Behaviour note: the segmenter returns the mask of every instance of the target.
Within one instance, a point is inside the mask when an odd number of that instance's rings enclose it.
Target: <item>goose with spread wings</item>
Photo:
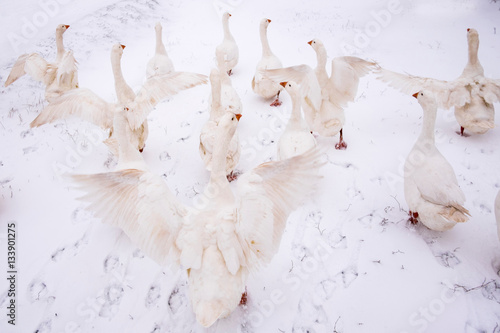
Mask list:
[[[334,136],[340,133],[340,141],[335,145],[336,149],[344,149],[348,146],[343,139],[343,127],[345,120],[344,109],[349,102],[353,102],[357,93],[360,78],[378,66],[375,62],[367,61],[357,57],[346,56],[333,58],[331,76],[327,75],[326,66],[327,56],[325,47],[319,39],[315,39],[308,42],[317,53],[317,67],[313,70],[309,65],[301,65],[263,71],[264,75],[271,79],[281,81],[294,81],[299,84],[302,97],[302,101],[305,118],[311,130],[322,136]]]
[[[494,120],[495,113],[494,104],[500,101],[500,80],[484,77],[484,70],[478,59],[479,35],[476,29],[467,29],[468,53],[468,61],[462,73],[457,79],[450,81],[439,80],[394,72],[386,69],[380,69],[378,78],[395,88],[406,94],[413,94],[424,89],[433,91],[439,108],[448,109],[454,107],[455,117],[460,126],[460,135],[469,136],[465,131],[475,134],[483,134],[495,127]]]
[[[162,177],[139,165],[136,169],[125,169],[107,173],[71,176],[78,189],[86,193],[81,199],[91,204],[87,207],[105,222],[121,228],[139,248],[161,265],[176,263],[187,270],[191,303],[198,322],[207,328],[219,319],[228,316],[240,303],[249,272],[270,261],[278,250],[288,216],[306,198],[311,195],[320,177],[317,172],[323,163],[318,150],[312,150],[298,156],[278,162],[265,163],[240,176],[237,186],[238,196],[234,194],[226,177],[226,156],[232,136],[237,128],[239,116],[227,111],[219,121],[218,140],[222,144],[215,146],[211,176],[204,195],[204,204],[192,207],[181,204],[169,189]],[[136,158],[143,159],[136,151]]]
[[[20,56],[15,63],[5,83],[6,88],[21,77],[27,74],[37,81],[41,82],[46,86],[45,97],[47,101],[51,101],[66,91],[73,89],[78,88],[78,80],[77,63],[72,50],[65,50],[63,42],[63,33],[71,26],[63,24],[59,24],[56,29],[56,42],[57,54],[55,62],[48,62],[39,53],[24,54]]]
[[[136,94],[124,79],[121,67],[121,60],[125,46],[120,44],[114,44],[111,50],[111,61],[115,84],[115,89],[117,97],[117,103],[111,103],[106,101],[89,89],[81,88],[68,91],[51,102],[31,123],[31,127],[36,127],[64,118],[75,116],[95,124],[105,129],[112,129],[116,105],[125,106],[131,110],[127,114],[129,129],[132,133],[130,137],[132,143],[138,150],[142,151],[148,134],[147,123],[147,116],[160,101],[181,91],[207,82],[207,76],[200,74],[185,72],[174,72],[164,75],[156,75],[147,80]],[[117,140],[112,130],[109,138],[105,140],[114,154],[118,152]]]

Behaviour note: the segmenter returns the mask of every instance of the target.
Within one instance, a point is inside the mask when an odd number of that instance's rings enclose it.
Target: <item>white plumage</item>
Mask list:
[[[222,43],[216,47],[216,59],[219,70],[224,70],[231,76],[233,68],[237,65],[239,58],[239,50],[234,38],[231,33],[229,27],[229,19],[232,15],[227,12],[225,12],[222,17],[222,21],[224,37]]]
[[[464,136],[464,129],[475,134],[483,134],[494,127],[494,118],[495,112],[493,103],[500,101],[500,80],[491,79],[484,76],[484,70],[479,61],[478,57],[479,39],[478,32],[474,29],[467,29],[468,53],[468,61],[461,75],[456,79],[452,81],[446,81],[427,78],[393,72],[382,68],[379,73],[379,79],[387,83],[391,86],[407,94],[412,94],[423,89],[430,90],[434,93],[439,107],[446,109],[453,107],[455,108],[455,116],[457,121],[461,127],[460,134]]]
[[[262,56],[256,67],[256,71],[252,81],[252,88],[254,92],[264,98],[270,98],[276,96],[276,100],[271,103],[271,106],[277,106],[282,105],[278,98],[282,88],[279,83],[263,76],[262,74],[262,70],[281,68],[283,67],[281,61],[273,53],[270,48],[267,33],[268,26],[272,21],[266,18],[265,18],[261,20],[260,27],[260,38],[262,46]]]
[[[56,43],[57,53],[56,60],[52,63],[47,62],[43,57],[36,53],[26,54],[19,56],[12,69],[5,83],[6,88],[18,79],[26,74],[30,75],[34,79],[43,83],[46,87],[45,98],[49,102],[63,93],[67,91],[78,87],[77,61],[74,57],[73,51],[64,49],[63,38],[63,33],[71,26],[62,24],[57,26],[56,31]]]
[[[302,116],[301,105],[301,98],[298,86],[294,81],[282,82],[281,84],[290,95],[292,100],[292,111],[288,122],[285,129],[280,138],[278,144],[278,159],[282,160],[299,155],[308,151],[316,146],[316,140],[310,131],[305,121]]]
[[[421,134],[407,157],[404,168],[404,193],[410,212],[410,220],[414,222],[419,221],[432,230],[442,231],[450,229],[460,222],[468,221],[469,212],[462,206],[465,202],[465,196],[458,184],[453,168],[435,146],[434,128],[437,110],[437,104],[431,91],[424,90],[414,95],[418,100],[423,110],[423,122]]]
[[[207,204],[202,207],[191,208],[180,204],[160,177],[147,170],[131,169],[101,174],[72,176],[80,189],[87,193],[82,199],[91,203],[89,207],[105,222],[120,227],[131,239],[138,246],[161,265],[171,261],[177,262],[188,271],[190,297],[197,320],[204,326],[211,326],[217,319],[225,317],[233,311],[240,301],[249,271],[269,262],[279,248],[281,238],[288,216],[313,190],[319,178],[318,171],[321,165],[319,151],[313,150],[285,161],[265,163],[241,176],[238,182],[238,197],[234,196],[226,176],[226,156],[232,135],[236,130],[238,119],[232,112],[226,112],[219,121],[220,130],[217,135],[222,144],[215,147],[211,177],[206,189]]]

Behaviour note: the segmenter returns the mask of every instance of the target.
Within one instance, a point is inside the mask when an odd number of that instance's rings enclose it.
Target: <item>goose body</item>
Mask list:
[[[290,95],[292,99],[292,110],[290,118],[283,133],[280,138],[278,144],[278,159],[282,160],[299,155],[308,151],[316,146],[316,140],[310,131],[308,126],[302,116],[301,107],[301,98],[298,85],[295,82],[291,81],[289,82],[282,82],[281,84]]]
[[[459,134],[464,135],[466,131],[476,134],[484,134],[494,127],[494,120],[495,110],[493,104],[500,101],[500,80],[491,79],[484,76],[484,70],[478,59],[479,38],[478,33],[475,29],[467,29],[468,53],[468,61],[461,75],[456,79],[451,81],[447,81],[421,77],[393,72],[385,69],[380,69],[378,78],[406,94],[412,94],[424,89],[431,90],[436,97],[439,108],[448,109],[454,106],[455,117],[461,128]]]
[[[209,119],[202,129],[200,136],[200,142],[199,149],[200,155],[205,164],[207,170],[212,171],[212,162],[214,147],[220,143],[215,141],[218,128],[218,123],[225,112],[232,109],[223,107],[221,103],[221,80],[219,70],[213,69],[210,74],[210,79],[212,90],[211,94],[212,100]],[[229,175],[233,172],[239,160],[241,149],[237,132],[235,132],[231,140],[226,157],[226,174]],[[227,73],[223,73],[223,75],[227,75]]]
[[[163,43],[162,36],[162,26],[159,22],[155,25],[156,41],[156,46],[155,55],[148,61],[147,65],[146,76],[148,79],[154,76],[161,75],[165,75],[170,73],[174,71],[174,66],[171,60],[168,56],[166,49]]]
[[[229,19],[232,15],[226,12],[222,15],[222,21],[224,37],[222,43],[216,47],[216,58],[217,64],[219,69],[226,71],[231,76],[233,68],[237,65],[239,58],[239,50],[234,38],[231,33],[229,27]]]
[[[320,166],[318,151],[312,151],[285,161],[265,163],[240,177],[238,184],[238,197],[233,194],[226,176],[225,159],[232,135],[235,131],[238,119],[232,112],[226,112],[219,121],[220,130],[217,135],[222,144],[215,147],[211,176],[206,191],[207,204],[195,208],[182,205],[171,192],[161,177],[146,169],[128,169],[107,173],[91,175],[78,175],[71,177],[85,193],[81,199],[90,202],[88,209],[93,211],[107,223],[119,227],[149,256],[162,265],[175,262],[188,271],[189,293],[193,310],[199,323],[206,327],[213,325],[218,319],[228,316],[239,304],[249,272],[270,261],[278,249],[288,215],[312,190],[318,179],[317,173]]]
[[[279,93],[281,92],[282,88],[279,83],[272,80],[262,75],[262,70],[281,68],[283,67],[281,61],[273,53],[270,48],[267,33],[268,24],[272,21],[268,19],[262,19],[260,25],[260,36],[262,47],[262,56],[256,67],[256,71],[252,81],[252,89],[255,93],[264,98],[270,98],[276,96],[275,101],[270,105],[275,106],[280,105],[279,98]]]
[[[63,41],[63,34],[70,26],[61,24],[56,27],[56,43],[57,53],[55,62],[51,63],[47,62],[43,57],[36,53],[26,54],[19,56],[12,69],[5,83],[6,88],[18,79],[26,74],[30,75],[34,79],[43,83],[46,87],[45,97],[49,102],[63,93],[72,89],[78,88],[78,82],[77,63],[74,57],[73,51],[65,51]]]
[[[468,221],[469,212],[463,207],[465,196],[458,184],[453,168],[435,146],[434,128],[437,110],[437,105],[431,91],[421,91],[415,95],[423,109],[423,122],[421,134],[407,157],[404,168],[404,193],[410,212],[410,221],[415,222],[420,221],[431,230],[442,231],[451,229],[458,223]]]

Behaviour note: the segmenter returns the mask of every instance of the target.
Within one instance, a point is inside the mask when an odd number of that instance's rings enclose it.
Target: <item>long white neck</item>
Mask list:
[[[229,26],[228,17],[224,17],[222,22],[223,24],[224,39],[229,40],[234,40],[234,39],[229,29]]]
[[[124,111],[120,111],[115,114],[113,122],[113,136],[117,139],[118,143],[118,148],[119,152],[117,169],[128,169],[132,168],[137,169],[145,169],[146,166],[144,160],[137,149],[133,146],[130,139],[132,134]]]
[[[167,55],[166,49],[163,43],[162,38],[162,28],[158,28],[160,29],[156,29],[156,53],[158,54]]]
[[[303,120],[301,112],[301,98],[299,93],[297,92],[298,93],[294,93],[291,95],[292,103],[292,111],[290,117],[290,118],[287,124],[287,128],[293,128],[297,129],[303,127]]]
[[[221,81],[219,76],[215,76],[217,77],[211,77],[211,89],[212,105],[210,113],[210,120],[214,121],[218,119],[223,115],[223,111],[221,107]]]
[[[321,86],[325,85],[328,80],[328,74],[326,70],[327,54],[326,50],[324,46],[321,46],[316,49],[317,61],[317,65],[315,69],[315,73]]]
[[[267,35],[267,26],[263,24],[261,24],[260,27],[260,36],[262,47],[262,56],[269,56],[273,54],[270,48]]]
[[[437,111],[437,106],[433,105],[429,105],[431,106],[426,106],[426,108],[423,112],[423,121],[421,133],[419,137],[417,142],[424,143],[430,143],[435,144],[435,126]]]
[[[468,39],[468,61],[466,66],[462,74],[467,76],[484,75],[484,70],[482,66],[479,61],[478,57],[479,39],[473,37]]]
[[[130,86],[126,82],[123,76],[121,65],[121,56],[118,54],[112,54],[111,59],[112,67],[115,83],[115,91],[117,96],[118,102],[122,104],[126,104],[130,102],[135,98],[135,94]]]
[[[63,41],[63,32],[59,30],[57,30],[56,33],[56,43],[57,53],[56,60],[57,62],[61,61],[65,52]]]
[[[214,148],[212,156],[212,168],[210,180],[209,185],[212,191],[216,191],[215,193],[217,197],[222,196],[227,196],[232,197],[232,192],[229,187],[229,183],[226,174],[226,158],[229,148],[231,140],[233,135],[228,135],[228,133],[218,128],[215,138]]]

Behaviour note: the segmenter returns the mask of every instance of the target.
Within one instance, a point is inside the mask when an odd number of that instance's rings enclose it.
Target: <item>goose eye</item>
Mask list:
[[[234,120],[234,118],[233,116],[231,120]]]

